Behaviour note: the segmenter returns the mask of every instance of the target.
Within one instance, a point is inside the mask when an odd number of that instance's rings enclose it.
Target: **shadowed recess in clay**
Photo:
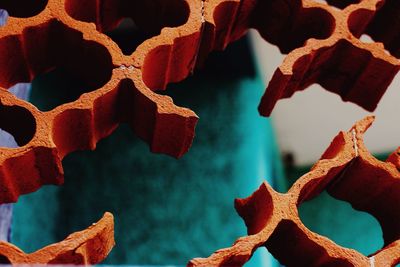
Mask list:
[[[281,264],[289,266],[326,266],[333,267],[337,266],[348,267],[353,267],[354,265],[344,259],[338,259],[329,255],[324,247],[311,240],[299,227],[296,223],[290,220],[282,220],[278,225],[266,243],[267,248]]]
[[[30,84],[24,83],[19,83],[21,84],[17,84],[8,90],[10,92],[20,99],[28,99],[30,92]],[[14,136],[10,133],[2,129],[0,129],[0,147],[15,148],[19,147],[15,140]]]
[[[390,69],[390,64],[376,57],[370,52],[356,47],[346,40],[341,40],[332,48],[332,60],[324,62],[319,62],[322,58],[325,51],[321,51],[321,58],[316,58],[310,66],[304,78],[304,82],[300,85],[303,88],[314,82],[318,83],[329,91],[339,94],[343,101],[351,101],[361,106],[367,110],[372,111],[376,108],[377,104],[385,92],[385,86],[387,82],[384,78],[378,77],[368,80],[370,88],[366,88],[360,80],[365,78],[366,74],[378,70],[384,66]],[[362,96],[367,94],[371,97],[364,97]]]
[[[11,263],[8,259],[8,258],[3,255],[2,256],[0,252],[0,264],[11,264]]]
[[[384,243],[384,247],[400,238],[400,229],[399,225],[400,219],[400,198],[398,192],[400,192],[400,179],[394,179],[391,173],[384,168],[378,166],[385,163],[375,160],[377,165],[373,165],[368,161],[361,158],[355,158],[352,162],[345,170],[339,180],[329,186],[327,190],[330,195],[338,199],[343,200],[351,204],[354,209],[367,212],[375,217],[379,222],[382,228]],[[385,205],[385,203],[393,203],[390,205]],[[366,183],[370,186],[365,186]]]
[[[0,77],[0,85],[6,88],[22,82],[30,82],[37,77],[54,70],[59,69],[65,72],[64,76],[68,76],[67,73],[74,76],[77,80],[81,81],[82,85],[78,85],[80,92],[76,89],[70,89],[70,94],[74,96],[69,98],[65,101],[73,101],[77,99],[81,93],[92,91],[98,89],[108,82],[111,76],[112,65],[110,55],[106,48],[95,42],[83,39],[82,33],[68,27],[55,19],[47,23],[25,29],[22,35],[24,42],[21,41],[21,36],[15,35],[4,37],[0,39],[0,50],[6,49],[13,52],[0,54],[0,67],[2,70]],[[56,106],[46,107],[43,110],[48,110]],[[58,88],[55,84],[53,90],[57,91]],[[60,50],[64,52],[59,53]]]
[[[274,207],[271,218],[260,232],[239,238],[231,247],[219,250],[207,258],[195,258],[189,262],[189,266],[211,266],[224,264],[228,265],[241,266],[247,262],[257,248],[264,245],[280,263],[286,266],[318,267],[323,266],[369,266],[370,262],[375,262],[375,266],[394,266],[400,262],[399,253],[400,249],[399,220],[399,173],[395,167],[396,158],[386,162],[379,161],[370,154],[363,142],[363,135],[373,121],[374,117],[367,117],[356,123],[348,132],[340,132],[327,149],[322,158],[313,166],[311,170],[296,181],[286,194],[276,193],[265,181],[258,190],[246,200],[255,204],[249,207],[243,206],[244,211],[254,216],[242,216],[246,223],[249,234],[255,232],[251,228],[254,223],[250,220],[257,217],[257,213],[263,213],[261,205],[271,205],[260,196],[271,194]],[[363,255],[358,251],[340,246],[326,237],[311,231],[304,225],[299,217],[299,207],[303,202],[314,198],[325,190],[335,199],[347,201],[355,210],[366,212],[375,217],[381,226],[384,239],[384,247],[377,250],[368,256]],[[346,216],[346,223],[352,223],[351,216]],[[244,212],[236,207],[241,216]],[[328,224],[334,226],[333,222],[329,220]],[[398,155],[396,150],[393,155]],[[328,159],[334,155],[334,159]]]
[[[132,54],[141,43],[148,39],[152,37],[152,35],[145,32],[138,27],[135,23],[132,18],[125,18],[119,23],[118,27],[105,33],[118,45],[121,50],[123,54],[128,55]]]
[[[102,5],[100,5],[100,11],[96,12],[96,7],[99,1],[91,0],[67,0],[65,4],[67,13],[74,18],[82,21],[95,23],[99,31],[104,32],[115,41],[125,55],[129,55],[133,53],[138,46],[146,40],[152,37],[159,35],[164,27],[177,27],[185,24],[189,16],[189,8],[185,0],[153,0],[141,1],[121,0],[117,1],[111,0],[102,0]],[[82,9],[82,5],[86,7]]]
[[[48,2],[48,0],[4,0],[0,1],[0,9],[2,9],[6,10],[11,17],[27,18],[32,17],[38,14],[44,10]]]
[[[385,0],[368,26],[366,33],[370,35],[373,40],[383,43],[386,49],[395,57],[400,58],[400,1],[396,0]]]
[[[356,4],[362,1],[363,0],[312,0],[318,3],[322,3],[334,7],[341,9],[343,9],[352,4]]]
[[[383,166],[389,164],[379,161],[371,156],[365,157],[356,157],[344,165],[329,170],[326,175],[316,176],[301,187],[297,205],[301,206],[303,202],[311,200],[319,195],[324,189],[335,199],[344,201],[350,204],[355,210],[365,212],[373,216],[380,224],[382,229],[385,247],[391,243],[400,238],[400,230],[399,226],[400,216],[400,204],[400,199],[397,194],[400,190],[400,181],[393,178],[393,173]],[[337,151],[338,146],[342,152],[344,150],[342,134],[338,134],[335,138],[330,147],[324,154],[322,158],[330,151]],[[359,140],[361,148],[357,149],[365,149],[363,142]],[[383,203],[393,203],[390,207]],[[374,249],[376,251],[384,246]],[[300,179],[296,184],[301,184]],[[308,176],[305,174],[303,179]]]
[[[30,102],[36,106],[40,111],[48,111],[53,109],[62,104],[72,102],[78,99],[81,95],[83,93],[89,92],[96,89],[88,85],[74,72],[65,68],[57,68],[47,73],[36,76],[32,83],[31,97]],[[45,98],[41,97],[45,94]]]
[[[34,118],[29,111],[21,107],[17,106],[5,106],[0,103],[0,129],[5,131],[15,139],[17,146],[23,146],[27,144],[33,137],[36,131],[36,123]],[[14,147],[13,145],[8,147]]]
[[[335,26],[335,21],[331,14],[321,8],[303,8],[300,0],[290,1],[281,0],[277,1],[259,1],[255,10],[251,26],[258,30],[263,38],[269,42],[278,46],[281,52],[286,54],[299,47],[302,47],[308,39],[312,38],[319,39],[325,39],[330,36]]]
[[[356,4],[361,2],[363,0],[326,0],[326,2],[330,5],[334,6],[338,8],[343,9],[352,4]]]

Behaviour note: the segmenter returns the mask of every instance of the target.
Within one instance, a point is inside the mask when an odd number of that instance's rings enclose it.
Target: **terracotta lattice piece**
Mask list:
[[[0,264],[8,263],[15,264],[64,264],[87,265],[97,264],[104,260],[110,252],[114,245],[114,228],[113,215],[106,212],[102,219],[85,230],[71,234],[62,242],[50,245],[31,254],[26,254],[21,250],[12,244],[0,241]]]
[[[17,1],[0,1],[0,8],[7,10],[10,16],[7,22],[0,30],[0,87],[8,88],[17,83],[32,81],[36,76],[57,68],[63,68],[76,75],[87,84],[87,92],[74,101],[44,112],[24,101],[20,101],[3,90],[0,97],[0,127],[13,135],[20,147],[15,149],[2,148],[0,160],[0,203],[15,202],[19,195],[35,191],[44,184],[62,184],[63,172],[61,161],[67,154],[77,150],[94,149],[100,139],[110,134],[122,122],[129,123],[138,136],[150,143],[152,151],[179,157],[188,150],[193,138],[197,116],[190,110],[175,106],[170,97],[156,94],[153,90],[164,88],[167,83],[181,80],[191,72],[194,66],[200,36],[201,20],[201,2],[180,0],[162,1],[94,1],[55,0],[25,1],[23,5]],[[148,35],[143,43],[130,55],[124,55],[118,45],[103,32],[116,28],[121,19],[130,16]]]
[[[120,123],[128,123],[137,135],[149,143],[152,151],[180,157],[189,149],[198,117],[191,110],[175,106],[170,97],[157,94],[156,90],[163,90],[168,83],[182,81],[199,65],[212,50],[225,48],[229,43],[238,39],[250,28],[256,28],[266,40],[279,46],[282,52],[289,54],[274,75],[259,108],[262,114],[269,115],[278,99],[289,96],[315,82],[320,83],[327,89],[370,110],[374,109],[389,84],[399,69],[398,48],[400,44],[398,15],[400,10],[397,0],[330,1],[326,4],[310,0],[279,1],[233,0],[160,0],[139,1],[117,0],[32,0],[24,1],[0,0],[0,8],[8,11],[10,18],[0,30],[0,81],[1,93],[0,102],[0,127],[10,132],[17,140],[21,148],[0,150],[0,203],[15,202],[19,195],[34,191],[44,184],[59,184],[63,182],[62,158],[71,152],[84,149],[94,149],[99,140],[111,134]],[[77,100],[63,104],[49,111],[42,111],[5,93],[6,89],[17,83],[32,81],[35,77],[57,68],[66,69],[84,81],[86,88]],[[116,28],[123,18],[131,18],[136,24],[132,39],[137,47],[131,52],[127,52],[105,34]],[[363,43],[358,39],[364,32],[381,43]]]
[[[84,149],[95,149],[97,142],[112,133],[120,123],[128,123],[139,137],[149,143],[152,151],[180,157],[190,148],[198,118],[193,111],[174,105],[170,97],[155,92],[165,89],[168,83],[184,80],[214,49],[224,49],[229,43],[238,39],[250,28],[258,30],[264,39],[278,46],[287,56],[272,78],[259,106],[260,114],[269,115],[279,99],[289,97],[313,83],[318,83],[328,90],[369,110],[373,111],[399,69],[400,41],[400,2],[396,0],[327,0],[325,4],[315,0],[151,0],[141,1],[119,0],[30,0],[24,1],[2,0],[0,8],[8,11],[10,17],[0,31],[0,127],[13,135],[20,147],[0,149],[0,203],[15,202],[21,194],[33,192],[45,184],[62,184],[63,178],[62,159],[71,152]],[[386,163],[378,161],[369,154],[362,141],[362,135],[372,121],[371,117],[356,124],[349,132],[339,134],[317,164],[291,188],[287,194],[278,194],[265,183],[250,198],[236,201],[236,208],[245,221],[250,235],[238,240],[233,247],[218,251],[207,259],[195,259],[188,265],[243,265],[257,248],[264,245],[284,264],[291,266],[387,266],[399,262],[400,247],[399,206],[394,204],[399,202],[399,150],[392,154]],[[348,201],[356,208],[373,214],[383,226],[385,248],[369,257],[337,245],[325,238],[309,231],[301,222],[297,213],[297,206],[326,189],[335,197]],[[85,231],[71,235],[67,240],[31,254],[25,254],[17,248],[5,243],[0,243],[2,260],[13,263],[97,263],[107,254],[113,245],[111,215],[107,215],[97,225]],[[66,69],[84,81],[86,88],[80,98],[47,111],[41,111],[32,105],[13,96],[6,90],[17,83],[30,82],[36,77],[57,68]],[[105,33],[117,28],[123,18],[131,18],[135,23],[135,36],[131,36],[137,45],[132,52],[126,52]],[[359,38],[365,33],[377,42],[363,43]]]
[[[381,267],[394,266],[400,262],[400,179],[398,152],[394,153],[386,162],[379,161],[370,154],[363,143],[363,134],[373,122],[373,117],[368,117],[353,126],[349,132],[340,132],[334,139],[319,161],[314,165],[310,172],[301,177],[286,194],[276,193],[265,181],[256,192],[246,199],[236,199],[235,208],[244,220],[248,229],[248,236],[238,239],[232,247],[217,251],[208,258],[193,259],[187,266],[241,266],[247,262],[257,248],[264,246],[283,264],[287,266],[372,266]],[[367,212],[374,216],[379,222],[383,230],[384,248],[368,257],[352,249],[341,247],[325,237],[310,231],[304,226],[299,217],[297,208],[302,203],[315,197],[325,189],[329,194],[336,198],[350,203],[355,209]]]
[[[328,0],[329,5],[311,0],[296,1],[260,1],[260,8],[255,12],[253,22],[264,38],[270,42],[277,45],[283,53],[289,53],[281,65],[274,74],[262,99],[259,109],[261,114],[269,117],[278,99],[291,97],[296,91],[304,90],[313,83],[319,83],[324,88],[341,96],[344,101],[350,101],[359,105],[369,111],[373,111],[398,71],[400,66],[399,56],[400,42],[399,30],[400,24],[400,6],[397,0],[360,0],[344,1]],[[365,43],[359,39],[364,34],[369,35],[375,42]]]

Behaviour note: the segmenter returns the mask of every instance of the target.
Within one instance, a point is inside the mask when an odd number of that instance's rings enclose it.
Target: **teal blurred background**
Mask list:
[[[233,208],[234,198],[249,196],[266,179],[273,184],[283,175],[270,121],[258,115],[257,106],[262,94],[263,85],[255,70],[247,40],[243,39],[223,53],[214,53],[207,62],[205,68],[183,82],[171,85],[165,93],[173,97],[176,104],[190,108],[200,116],[193,147],[180,161],[167,156],[150,153],[147,145],[132,134],[127,126],[123,125],[110,136],[99,143],[95,151],[77,152],[67,156],[63,162],[65,173],[65,185],[59,187],[47,186],[35,193],[21,197],[14,209],[12,242],[27,252],[31,252],[53,242],[61,240],[70,233],[85,228],[100,218],[105,211],[111,211],[115,217],[115,233],[116,245],[105,264],[144,264],[159,265],[172,264],[185,265],[192,257],[206,257],[219,248],[230,246],[238,237],[246,234],[245,226]],[[41,109],[46,110],[71,99],[69,88],[78,88],[82,86],[79,80],[63,70],[57,70],[36,78],[32,85],[31,102]],[[267,253],[256,254],[249,266],[260,266],[262,261],[266,264],[271,264]]]
[[[104,264],[183,265],[193,257],[206,257],[219,248],[230,246],[238,237],[246,234],[245,226],[233,208],[233,198],[249,196],[266,179],[278,191],[285,192],[296,179],[309,170],[310,166],[294,166],[286,159],[282,162],[271,121],[258,115],[257,107],[265,86],[253,60],[248,40],[245,38],[231,46],[223,53],[216,52],[211,55],[203,69],[179,84],[171,84],[165,93],[173,97],[176,104],[190,108],[200,116],[193,147],[180,161],[167,156],[150,153],[147,145],[132,134],[126,125],[122,125],[109,137],[99,142],[96,150],[79,152],[68,155],[63,162],[65,173],[65,185],[59,187],[47,186],[33,194],[22,196],[14,208],[12,242],[27,252],[31,252],[51,243],[60,241],[72,232],[83,229],[99,219],[106,210],[115,215],[115,232],[116,246]],[[382,247],[382,233],[376,220],[370,215],[353,210],[348,204],[332,199],[328,194],[324,193],[317,198],[302,205],[299,210],[303,222],[312,230],[327,236],[342,246],[354,248],[367,255]],[[73,100],[70,88],[81,88],[85,86],[72,74],[60,69],[36,78],[32,85],[31,102],[44,111],[61,104]],[[264,249],[259,250],[247,266],[278,266]]]

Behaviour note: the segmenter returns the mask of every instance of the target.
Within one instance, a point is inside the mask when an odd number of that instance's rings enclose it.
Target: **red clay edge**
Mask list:
[[[153,10],[144,3],[137,3],[149,12],[156,12],[147,26],[156,31],[158,26],[161,32],[145,41],[130,55],[124,55],[118,45],[102,32],[116,27],[121,19],[128,15],[122,12],[123,1],[105,1],[101,4],[97,1],[49,0],[37,5],[35,9],[28,9],[33,5],[19,6],[12,1],[0,2],[0,8],[7,8],[11,16],[4,27],[0,27],[0,48],[3,52],[0,56],[0,110],[1,128],[6,130],[16,138],[20,147],[16,149],[1,148],[0,163],[0,203],[16,202],[20,195],[36,191],[42,186],[48,184],[63,184],[63,172],[61,161],[68,154],[78,150],[95,149],[97,142],[112,133],[120,123],[128,123],[139,137],[149,143],[151,151],[166,154],[178,158],[184,155],[191,146],[198,118],[193,111],[176,106],[170,97],[159,95],[153,91],[164,89],[167,83],[180,81],[190,74],[195,66],[201,26],[201,4],[194,1],[177,0],[163,10],[170,10],[165,14],[158,14],[159,10]],[[55,68],[62,68],[75,74],[82,79],[90,90],[80,96],[77,100],[63,104],[49,111],[41,111],[29,104],[14,97],[2,88],[8,88],[17,83],[31,81],[37,76]],[[146,23],[146,13],[132,14]],[[186,12],[182,18],[176,12],[175,8]],[[166,64],[154,59],[154,55],[160,56]],[[100,8],[108,8],[108,12],[103,12]],[[96,9],[101,12],[92,14]]]
[[[81,77],[87,85],[88,91],[75,100],[45,112],[11,97],[1,90],[2,99],[7,99],[26,110],[29,114],[4,107],[3,117],[20,116],[22,120],[18,126],[10,120],[4,120],[2,127],[11,131],[19,139],[21,147],[15,150],[1,149],[0,164],[0,185],[4,194],[0,194],[0,203],[15,202],[19,195],[33,192],[45,184],[61,184],[63,180],[62,159],[73,151],[95,148],[98,141],[112,133],[120,123],[128,123],[136,134],[149,144],[151,151],[170,155],[177,158],[183,156],[191,146],[198,118],[193,111],[175,105],[170,97],[158,95],[155,91],[164,90],[169,83],[181,81],[193,72],[194,68],[202,63],[210,51],[224,49],[227,45],[243,36],[249,28],[256,28],[266,40],[278,46],[282,52],[289,54],[274,75],[259,107],[261,115],[269,115],[279,99],[289,97],[313,83],[319,83],[328,90],[338,94],[346,101],[352,101],[369,110],[374,109],[399,68],[397,37],[392,33],[397,27],[390,27],[400,11],[394,1],[363,0],[351,5],[345,5],[337,1],[328,1],[341,9],[309,0],[295,0],[286,6],[286,1],[224,0],[197,1],[181,0],[154,2],[164,8],[154,9],[146,2],[75,0],[40,0],[21,6],[12,1],[2,1],[0,8],[7,8],[11,16],[6,25],[0,28],[0,87],[7,88],[17,83],[32,81],[36,76],[57,68],[64,68]],[[125,55],[117,44],[103,32],[116,28],[121,20],[127,17],[133,18],[139,26],[152,34],[129,55]],[[363,43],[358,39],[365,32],[383,43]],[[384,28],[383,33],[376,30]],[[384,46],[390,53],[385,53]]]
[[[400,234],[399,226],[400,216],[399,204],[400,200],[398,193],[400,189],[400,172],[392,162],[382,162],[373,157],[366,148],[363,142],[363,135],[373,121],[374,117],[368,117],[358,122],[347,132],[340,132],[334,139],[319,161],[314,165],[310,172],[301,177],[286,194],[277,193],[265,182],[248,198],[235,200],[235,207],[240,216],[245,220],[249,235],[239,238],[232,247],[219,250],[207,258],[197,258],[190,261],[187,266],[243,266],[259,247],[265,246],[280,263],[286,266],[372,266],[394,266],[400,262],[399,250]],[[367,212],[374,216],[380,223],[383,231],[385,243],[381,250],[368,257],[352,249],[342,247],[325,237],[310,231],[301,221],[298,214],[298,207],[304,202],[314,198],[324,190],[334,197],[350,203],[355,209]]]
[[[108,255],[115,244],[114,239],[114,228],[113,215],[110,213],[105,213],[102,219],[85,230],[71,234],[62,242],[50,245],[35,252],[30,254],[25,253],[17,247],[7,242],[0,241],[0,255],[2,262],[0,263],[7,263],[15,265],[24,264],[32,265],[33,264],[63,264],[86,265],[93,265],[102,262]]]
[[[347,6],[342,11],[325,4],[305,0],[303,1],[293,1],[291,5],[285,6],[284,0],[279,4],[265,3],[261,1],[254,16],[253,25],[267,41],[277,45],[283,53],[288,53],[282,64],[275,72],[268,86],[259,106],[259,113],[264,116],[270,116],[275,105],[280,99],[289,98],[296,92],[304,90],[312,84],[317,83],[327,90],[339,95],[343,101],[350,101],[369,111],[375,110],[381,98],[399,70],[400,62],[395,52],[399,47],[392,48],[393,53],[389,54],[383,49],[389,47],[389,41],[385,42],[385,38],[375,31],[370,30],[371,27],[382,29],[390,28],[384,33],[389,36],[396,30],[390,26],[392,21],[380,19],[393,11],[386,7],[391,6],[400,12],[399,8],[389,1],[375,0],[362,0],[359,4]],[[382,43],[362,43],[359,38],[364,33],[384,42]],[[280,14],[279,18],[272,14]],[[395,44],[390,39],[392,47]]]

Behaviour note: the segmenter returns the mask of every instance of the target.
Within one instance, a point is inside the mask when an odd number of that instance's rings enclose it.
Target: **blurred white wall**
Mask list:
[[[295,165],[301,166],[314,163],[328,146],[335,135],[341,130],[347,130],[357,121],[370,113],[352,103],[341,101],[340,97],[325,90],[320,85],[314,85],[304,91],[295,93],[292,98],[279,101],[272,114],[273,123],[281,152],[294,154]],[[400,145],[400,74],[395,79],[384,96],[373,114],[376,116],[376,121],[365,136],[365,142],[370,151],[378,154],[392,152]],[[264,41],[256,31],[252,30],[250,36],[260,73],[263,77],[266,86],[275,70],[283,60],[284,56],[280,54],[278,48]]]

